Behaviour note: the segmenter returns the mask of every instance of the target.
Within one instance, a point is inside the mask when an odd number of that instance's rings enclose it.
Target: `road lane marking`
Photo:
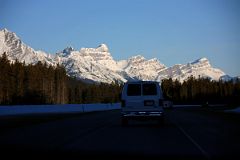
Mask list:
[[[63,148],[70,150],[76,148],[77,145],[79,145],[79,142],[83,142],[88,138],[98,133],[107,128],[111,127],[113,123],[112,124],[112,120],[108,119],[107,121],[105,120],[100,122],[102,123],[98,123],[100,124],[96,126],[98,127],[88,128],[88,130],[83,134],[76,137],[73,137],[70,141],[69,139],[66,143],[62,144]],[[77,142],[76,144],[76,140],[77,138]]]
[[[194,140],[181,126],[176,123],[174,123],[186,137],[196,146],[207,159],[211,159],[208,153]]]

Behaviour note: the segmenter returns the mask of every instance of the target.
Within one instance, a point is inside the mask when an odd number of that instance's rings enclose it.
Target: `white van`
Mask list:
[[[125,83],[122,91],[121,100],[122,125],[127,125],[129,119],[153,119],[158,120],[159,124],[163,124],[164,120],[163,100],[163,96],[162,91],[158,82],[150,81],[136,81],[132,82],[129,82]]]

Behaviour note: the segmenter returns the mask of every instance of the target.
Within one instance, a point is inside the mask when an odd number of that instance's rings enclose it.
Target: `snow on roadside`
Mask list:
[[[240,114],[240,106],[234,109],[229,110],[225,110],[225,112],[237,113]]]
[[[100,111],[118,109],[120,109],[120,103],[115,103],[111,104],[74,104],[54,105],[26,105],[6,106],[0,106],[0,116],[15,115],[31,114],[40,113],[72,113],[83,112]]]

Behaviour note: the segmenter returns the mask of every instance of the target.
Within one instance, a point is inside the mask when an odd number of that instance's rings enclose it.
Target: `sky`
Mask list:
[[[78,50],[83,47],[96,47],[102,43],[107,44],[112,55],[115,60],[119,60],[126,59],[135,55],[141,55],[148,59],[153,58],[158,58],[160,62],[169,67],[175,64],[185,64],[200,58],[204,57],[208,58],[213,67],[220,69],[231,76],[240,76],[240,1],[238,0],[0,0],[0,29],[6,28],[11,31],[16,33],[22,40],[26,44],[37,50],[42,50],[48,53],[55,53],[62,50],[68,46],[71,46]]]

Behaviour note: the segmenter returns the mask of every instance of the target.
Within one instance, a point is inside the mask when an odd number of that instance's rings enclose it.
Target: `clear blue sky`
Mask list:
[[[77,50],[83,47],[96,47],[101,43],[106,43],[109,47],[111,53],[115,60],[125,59],[134,55],[140,54],[148,58],[157,58],[163,63],[168,66],[176,64],[183,64],[197,59],[203,57],[207,57],[213,66],[221,69],[228,74],[232,76],[240,75],[240,0],[0,0],[0,28],[6,28],[14,32],[28,45],[37,50],[42,50],[50,53],[54,53],[63,49],[68,46],[72,46]]]

